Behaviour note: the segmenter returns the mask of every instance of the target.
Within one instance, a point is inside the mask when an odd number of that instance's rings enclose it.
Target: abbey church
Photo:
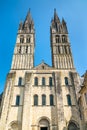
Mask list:
[[[51,52],[52,66],[49,65],[43,61],[38,66],[34,66],[34,61],[35,39],[35,33],[34,22],[32,19],[30,11],[28,13],[25,19],[25,21],[20,23],[17,35],[12,62],[11,68],[7,76],[6,82],[2,98],[0,110],[0,130],[87,130],[84,124],[84,119],[81,112],[79,103],[81,98],[79,98],[80,92],[82,93],[81,88],[81,78],[78,74],[74,66],[71,48],[69,39],[67,26],[65,20],[60,21],[60,20],[57,14],[56,10],[54,10],[54,15],[50,25],[49,24],[50,30],[50,42]],[[87,75],[86,77],[86,82],[87,80]],[[87,104],[86,106],[86,111],[87,109]],[[84,85],[87,85],[87,81],[86,84]]]

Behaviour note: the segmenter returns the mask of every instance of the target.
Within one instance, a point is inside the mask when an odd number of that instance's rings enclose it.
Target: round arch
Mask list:
[[[50,130],[50,119],[47,117],[41,117],[40,119],[39,117],[38,123],[38,127],[39,129],[37,130]]]
[[[74,121],[70,121],[68,125],[68,130],[80,130],[79,127],[79,125]]]

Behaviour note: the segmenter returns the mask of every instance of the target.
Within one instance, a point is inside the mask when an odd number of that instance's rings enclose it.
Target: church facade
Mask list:
[[[83,130],[83,128],[80,111],[79,112],[78,99],[78,93],[80,89],[80,78],[74,66],[73,61],[72,53],[69,39],[67,27],[66,23],[64,19],[62,19],[62,23],[60,20],[56,12],[56,10],[54,10],[54,16],[51,22],[50,31],[51,57],[52,55],[52,67],[47,64],[43,62],[37,66],[34,66],[34,60],[35,38],[35,34],[34,23],[31,16],[30,11],[28,13],[24,22],[20,23],[18,31],[16,43],[13,56],[11,69],[7,76],[6,83],[4,91],[1,105],[0,126],[0,130]]]

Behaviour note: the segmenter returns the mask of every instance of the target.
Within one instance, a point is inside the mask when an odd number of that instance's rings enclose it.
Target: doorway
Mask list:
[[[48,128],[46,127],[40,127],[40,130],[48,130]]]
[[[37,130],[50,130],[50,126],[49,128],[50,124],[46,117],[45,117],[43,118],[39,121],[39,129]]]
[[[70,122],[68,126],[68,130],[79,130],[79,129],[75,123],[71,122]]]

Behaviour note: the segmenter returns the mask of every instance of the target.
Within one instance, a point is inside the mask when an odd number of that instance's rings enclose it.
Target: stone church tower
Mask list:
[[[35,40],[35,36],[34,23],[31,16],[30,11],[28,13],[24,22],[20,23],[17,36],[16,45],[14,51],[11,69],[7,76],[6,83],[4,91],[1,105],[0,126],[0,130],[83,130],[81,118],[78,104],[77,100],[78,98],[78,94],[80,83],[80,78],[74,67],[73,62],[72,54],[69,40],[67,27],[66,23],[64,19],[61,22],[56,12],[56,10],[54,10],[54,17],[52,21],[51,20],[50,33],[51,47],[52,63],[52,67],[47,64],[43,62],[37,66],[34,66],[34,54]]]
[[[67,23],[63,20],[65,19],[62,19],[62,23],[61,23],[59,18],[58,17],[56,13],[56,10],[54,10],[54,19],[52,20],[51,27],[51,41],[52,57],[52,65],[54,68],[61,69],[74,69],[73,61],[72,57],[72,53],[71,52],[69,40],[68,36],[68,32],[66,24]]]
[[[34,45],[35,41],[35,34],[34,25],[33,21],[31,17],[30,11],[29,11],[25,20],[24,23],[20,23],[18,32],[17,37],[16,44],[15,48],[12,62],[12,66],[11,69],[14,70],[16,69],[21,70],[23,69],[24,70],[30,69],[34,67],[34,49],[35,43]]]

